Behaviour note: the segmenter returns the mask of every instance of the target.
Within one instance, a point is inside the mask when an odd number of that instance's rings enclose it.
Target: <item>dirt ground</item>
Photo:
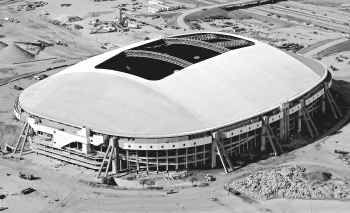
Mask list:
[[[187,187],[174,194],[167,195],[162,190],[121,190],[92,186],[86,183],[96,181],[96,173],[91,171],[33,154],[24,155],[24,160],[0,158],[0,195],[7,195],[0,202],[0,207],[9,207],[3,212],[66,212],[184,212],[330,212],[349,212],[350,201],[322,200],[294,200],[278,199],[263,201],[242,198],[231,194],[224,190],[224,185],[235,179],[260,169],[284,165],[301,165],[312,170],[322,169],[330,171],[336,176],[346,178],[350,176],[349,164],[334,153],[334,149],[349,151],[350,126],[346,125],[333,134],[324,137],[308,145],[278,157],[274,157],[251,164],[227,175],[220,169],[198,172],[215,174],[217,180],[206,187]],[[14,142],[18,136],[21,124],[15,120],[12,114],[13,103],[21,91],[14,89],[14,85],[25,88],[36,82],[32,77],[35,73],[42,72],[51,75],[73,64],[93,55],[149,37],[156,37],[189,31],[178,26],[177,17],[185,11],[203,6],[221,4],[227,1],[213,0],[177,0],[173,2],[186,5],[187,9],[171,12],[165,12],[158,17],[147,14],[147,0],[130,0],[95,2],[91,0],[47,0],[48,4],[29,11],[17,11],[13,9],[23,1],[5,0],[0,3],[0,145]],[[334,78],[340,81],[344,97],[348,97],[350,78],[350,51],[346,45],[336,45],[347,40],[350,36],[341,30],[350,19],[350,6],[347,0],[299,0],[279,3],[278,6],[287,7],[294,11],[286,14],[278,9],[267,6],[227,12],[228,19],[220,20],[216,19],[206,22],[202,21],[198,22],[202,29],[209,30],[230,32],[256,38],[277,46],[287,43],[296,43],[309,48],[301,53],[316,58],[328,67],[336,67]],[[126,4],[128,16],[148,22],[140,29],[131,29],[127,32],[119,32],[91,34],[89,22],[97,18],[104,20],[113,20],[116,15],[116,8],[121,4]],[[46,47],[35,56],[27,54],[14,46],[14,42],[36,42],[38,39],[55,45]],[[84,27],[80,30],[52,24],[52,20],[64,21],[68,16],[78,16],[83,19],[74,23]],[[317,25],[318,20],[313,20],[316,24],[305,24],[310,14],[321,16],[324,24],[333,23],[336,29],[326,29]],[[18,177],[19,171],[32,173],[41,178],[36,180],[25,180]],[[26,195],[21,194],[22,189],[32,186],[37,191]],[[140,3],[141,7],[133,11],[134,3]],[[62,3],[71,3],[70,7],[61,7]],[[344,19],[344,23],[338,23],[339,19]]]

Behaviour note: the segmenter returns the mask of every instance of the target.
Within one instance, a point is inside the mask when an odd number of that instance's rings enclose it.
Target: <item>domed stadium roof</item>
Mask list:
[[[79,127],[86,126],[100,133],[120,136],[149,138],[178,136],[202,132],[232,124],[270,110],[289,100],[307,92],[320,82],[325,74],[323,67],[312,60],[284,52],[261,42],[239,36],[223,33],[212,33],[208,32],[182,35],[144,41],[121,48],[90,58],[33,85],[23,91],[18,101],[24,111],[43,118]]]

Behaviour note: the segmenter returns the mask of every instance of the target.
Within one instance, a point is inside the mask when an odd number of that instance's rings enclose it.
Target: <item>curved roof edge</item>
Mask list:
[[[261,111],[251,115],[251,116],[241,120],[233,123],[231,122],[222,125],[194,131],[184,132],[180,134],[153,135],[138,135],[118,134],[108,131],[100,129],[94,128],[90,128],[95,132],[103,134],[121,136],[121,137],[144,138],[167,138],[198,134],[211,131],[214,131],[221,128],[227,127],[239,122],[255,117],[268,112],[279,106],[277,104],[276,106],[262,110]],[[310,68],[314,70],[315,68],[314,64],[319,65],[319,68],[323,68],[323,75],[315,85],[311,88],[305,90],[305,91],[301,92],[293,97],[287,99],[285,100],[289,102],[298,98],[308,93],[313,88],[318,85],[326,79],[328,73],[324,65],[315,61],[315,60],[302,57],[303,56],[299,56],[295,58]],[[94,57],[87,60],[91,63],[94,63],[94,60],[89,60],[98,57],[100,61],[102,58],[108,58],[120,52],[133,47],[150,42],[160,39],[158,38],[154,39],[138,42],[134,44],[128,45]],[[26,110],[25,107],[21,106],[26,112],[32,115],[53,121],[58,123],[75,127],[81,128],[84,126],[78,126],[73,124],[60,122],[54,119],[46,118],[35,113]],[[264,43],[253,39],[249,39],[241,36],[234,35],[234,36],[258,43]],[[62,74],[66,72],[70,72],[71,70],[70,68],[73,68],[79,64],[79,63],[67,69],[57,74]],[[198,32],[201,33],[215,33],[213,32]],[[182,35],[193,34],[197,34],[195,33],[188,33]],[[233,35],[226,33],[219,33],[222,34]],[[304,58],[306,60],[300,60],[300,58]]]

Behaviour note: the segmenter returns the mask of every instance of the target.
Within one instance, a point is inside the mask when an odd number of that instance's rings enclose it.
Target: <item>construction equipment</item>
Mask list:
[[[211,182],[212,181],[216,181],[216,177],[215,176],[210,174],[206,174],[205,177],[206,181]]]
[[[31,187],[29,187],[24,189],[20,192],[25,195],[26,195],[36,191],[37,190]]]
[[[167,191],[166,192],[167,195],[171,194],[178,193],[178,191],[174,189],[170,189]]]

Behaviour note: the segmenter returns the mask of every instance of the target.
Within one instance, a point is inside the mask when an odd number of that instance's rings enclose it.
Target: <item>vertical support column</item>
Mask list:
[[[82,147],[82,152],[85,154],[87,154],[91,152],[90,140],[90,136],[91,130],[89,128],[85,127],[83,127],[82,130],[85,131],[86,143],[84,144],[83,142]]]
[[[247,146],[247,153],[249,153],[249,140],[246,142]],[[248,135],[247,138],[249,137]]]
[[[187,171],[188,169],[188,148],[184,148],[186,149],[186,160],[185,165]]]
[[[158,156],[159,152],[158,154],[159,150],[157,150],[156,153],[156,169],[158,173],[159,169],[159,161]]]
[[[146,169],[148,173],[149,171],[149,163],[148,150],[145,150],[146,154]]]
[[[195,164],[195,168],[197,168],[197,152],[196,143],[194,146],[194,158]]]
[[[176,170],[180,169],[179,168],[179,160],[178,153],[178,149],[176,149]]]
[[[168,151],[169,151],[167,148],[166,153],[166,171],[169,171],[169,156]]]
[[[123,163],[121,162],[123,162],[121,158],[120,157],[119,155],[119,167],[120,171],[123,171],[124,170],[123,165]],[[120,149],[118,152],[119,154]]]
[[[280,106],[280,110],[282,114],[282,117],[280,121],[280,141],[285,142],[289,141],[288,140],[289,134],[289,103],[287,102],[288,103],[284,103]]]
[[[140,151],[136,150],[136,163],[137,171],[140,171],[139,158],[139,152]]]
[[[297,121],[297,133],[300,134],[301,134],[302,130],[302,110],[301,108],[298,112]],[[301,105],[300,103],[301,107],[303,107],[302,104]]]
[[[120,170],[119,165],[119,150],[118,139],[115,137],[111,137],[109,140],[110,146],[112,146],[112,155],[113,153],[112,160],[112,173],[115,174]]]
[[[205,169],[206,165],[206,158],[205,160],[206,156],[206,144],[204,144],[203,147],[203,157],[202,155],[203,161],[203,166]]]
[[[324,87],[324,93],[321,98],[321,110],[322,114],[325,114],[326,112],[326,87]]]
[[[238,148],[238,155],[242,154],[241,153],[241,142],[240,144],[241,140],[241,133],[239,133],[238,136],[238,143],[239,141]]]
[[[265,150],[266,152],[266,133],[267,135],[266,130],[266,126],[262,124],[261,131],[261,144],[260,151],[264,152]]]
[[[129,151],[130,150],[126,149],[126,160],[127,170],[130,170],[129,155]]]
[[[216,161],[216,157],[217,153],[215,152],[217,152],[216,147],[214,143],[214,140],[211,145],[211,168],[215,168],[217,166]]]
[[[257,131],[258,130],[254,129],[254,143],[253,141],[254,145],[253,147],[255,148],[253,149],[256,149],[258,145],[257,138]]]

